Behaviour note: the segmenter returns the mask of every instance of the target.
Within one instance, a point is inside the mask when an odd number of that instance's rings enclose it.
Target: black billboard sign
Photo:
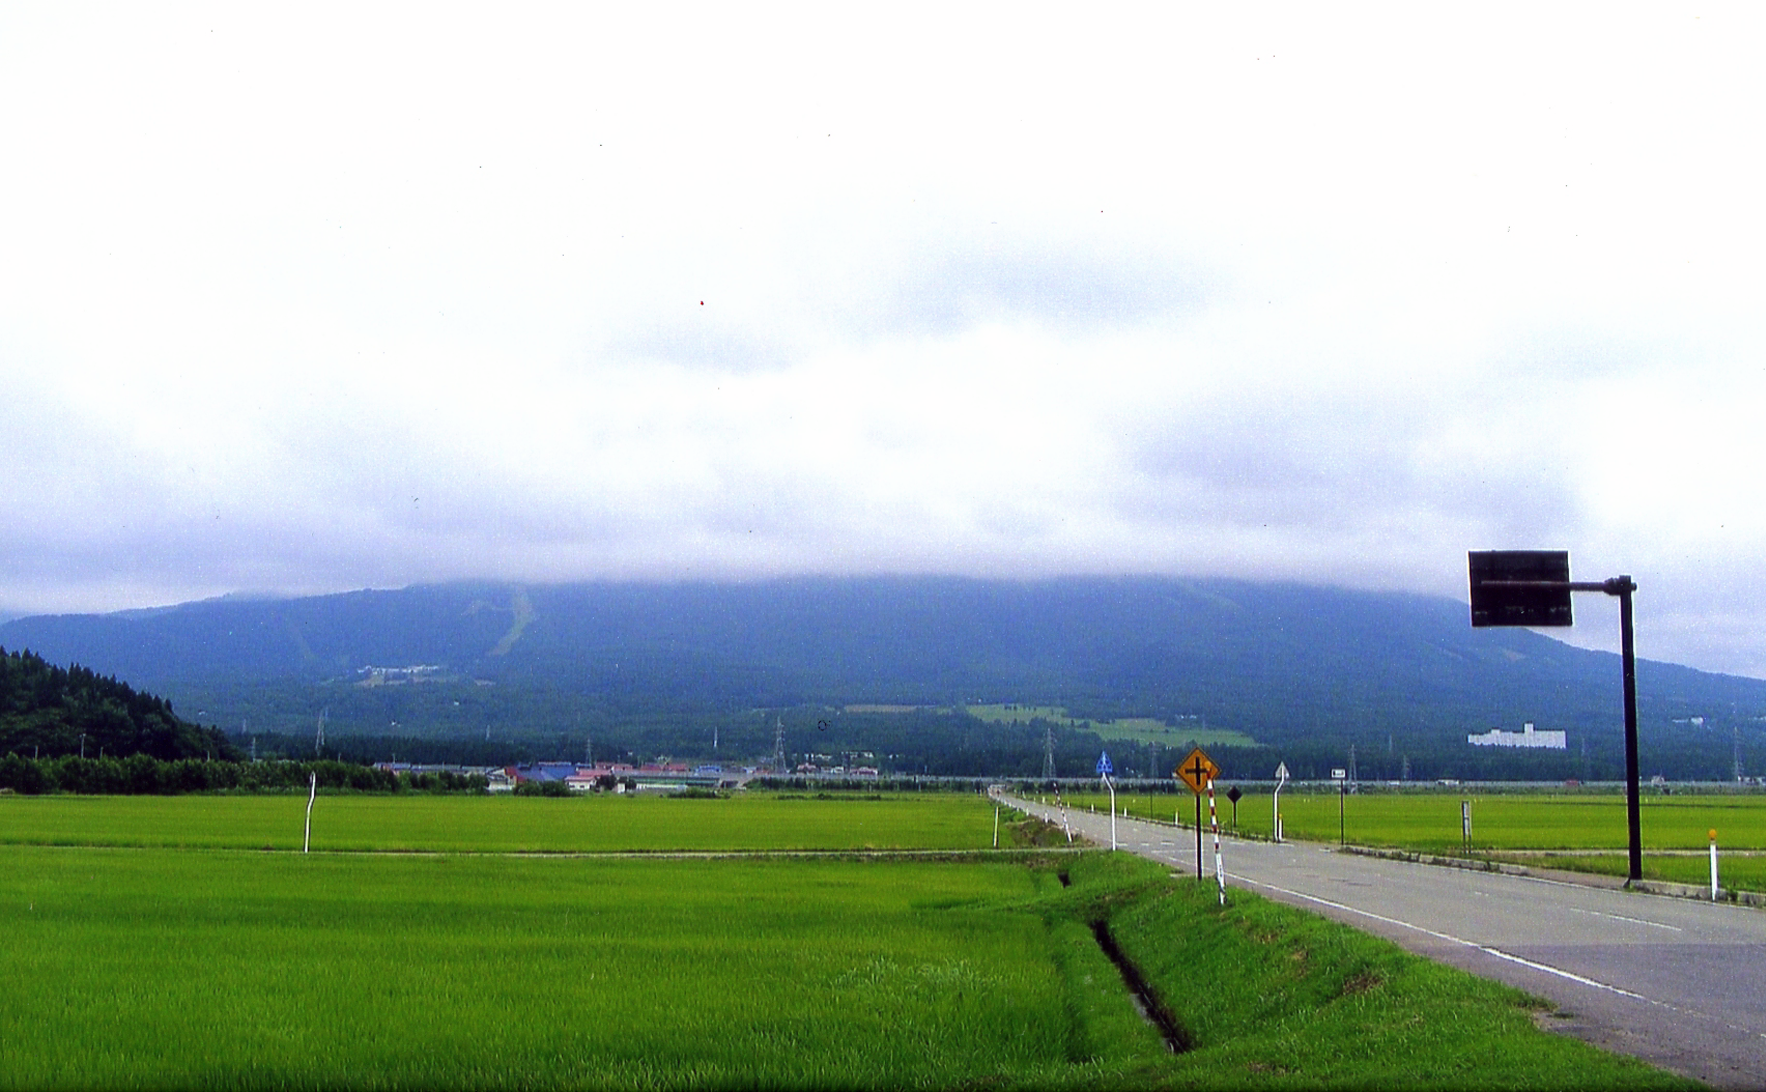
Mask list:
[[[1546,627],[1573,625],[1568,551],[1471,551],[1468,555],[1472,627],[1503,626]]]

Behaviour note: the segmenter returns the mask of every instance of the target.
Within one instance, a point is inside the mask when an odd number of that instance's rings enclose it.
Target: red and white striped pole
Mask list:
[[[1220,841],[1220,833],[1216,810],[1214,790],[1214,782],[1211,777],[1207,784],[1208,791],[1210,823],[1213,835],[1215,866],[1220,905],[1225,906],[1225,890]]]

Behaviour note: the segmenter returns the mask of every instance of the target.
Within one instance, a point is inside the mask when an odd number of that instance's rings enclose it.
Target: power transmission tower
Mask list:
[[[1056,769],[1053,751],[1052,730],[1052,725],[1045,725],[1045,756],[1043,770],[1043,780],[1052,783],[1056,777]]]
[[[776,719],[773,762],[775,769],[781,772],[785,771],[784,731],[781,717]]]
[[[319,717],[315,743],[315,755],[320,754],[324,746],[325,741],[324,728],[328,713],[328,707],[321,712]]]

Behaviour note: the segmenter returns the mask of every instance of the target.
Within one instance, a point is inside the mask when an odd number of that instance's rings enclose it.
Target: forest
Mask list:
[[[103,676],[77,663],[63,669],[28,651],[9,652],[0,647],[0,751],[45,758],[66,755],[119,758],[139,754],[166,761],[182,759],[237,759],[244,755],[223,732],[179,719],[166,699],[141,692],[111,676]]]

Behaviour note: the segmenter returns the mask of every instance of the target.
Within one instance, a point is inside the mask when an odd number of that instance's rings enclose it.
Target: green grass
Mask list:
[[[1093,723],[1092,730],[1104,739],[1158,744],[1162,747],[1180,750],[1193,746],[1210,747],[1253,747],[1258,745],[1253,737],[1235,730],[1220,728],[1204,728],[1191,725],[1171,727],[1154,718],[1124,718],[1114,721]],[[1175,753],[1169,756],[1173,768],[1184,755]]]
[[[1255,738],[1236,730],[1189,725],[1170,727],[1158,718],[1139,717],[1081,722],[1070,716],[1066,707],[1040,706],[1004,703],[966,705],[964,712],[987,723],[1027,723],[1039,718],[1059,724],[1077,726],[1082,723],[1101,738],[1160,744],[1167,747],[1204,746],[1257,746]]]
[[[1352,844],[1447,855],[1463,855],[1460,802],[1472,803],[1473,854],[1544,867],[1622,876],[1628,873],[1628,828],[1623,795],[1423,792],[1375,792],[1353,794],[1342,799],[1342,835]],[[1645,794],[1639,802],[1645,878],[1702,885],[1708,883],[1708,831],[1719,831],[1721,885],[1737,890],[1766,891],[1766,796],[1751,794]],[[1289,790],[1280,797],[1287,838],[1335,843],[1339,837],[1338,794]],[[1151,795],[1124,791],[1117,794],[1117,806],[1136,818],[1194,823],[1196,799],[1189,793]],[[1270,835],[1273,803],[1267,790],[1243,797],[1238,806],[1239,830],[1258,838]],[[1065,795],[1070,807],[1108,812],[1108,793],[1090,792]],[[1219,789],[1216,802],[1223,829],[1232,830],[1232,807]],[[1205,798],[1201,817],[1208,822]]]
[[[1072,943],[1035,916],[996,910],[1055,885],[1052,876],[1015,865],[470,857],[381,857],[16,847],[0,851],[0,916],[6,932],[0,975],[11,984],[0,1000],[0,1087],[326,1086],[455,1087],[945,1086],[967,1082],[1038,1086],[1092,1082],[1113,1069],[1072,1013],[1066,978]]]
[[[1623,849],[1629,836],[1623,795],[1467,794],[1448,792],[1363,792],[1342,799],[1342,827],[1351,843],[1435,852],[1454,852],[1462,849],[1461,800],[1472,801],[1473,848],[1491,850],[1556,849],[1576,850]],[[1706,848],[1710,828],[1718,829],[1720,845],[1735,849],[1766,850],[1766,795],[1646,795],[1641,802],[1642,833],[1645,849],[1686,850]],[[1339,797],[1335,792],[1311,793],[1287,789],[1280,795],[1285,831],[1290,839],[1337,842],[1339,835]],[[1187,791],[1152,795],[1119,790],[1116,803],[1136,817],[1194,821],[1194,796]],[[1272,827],[1272,800],[1267,789],[1245,795],[1237,805],[1240,830],[1266,838]],[[1092,791],[1065,795],[1069,805],[1108,810],[1108,793]],[[1223,825],[1230,825],[1232,810],[1222,783],[1217,785],[1216,802]]]
[[[1124,1088],[1129,1087],[1685,1087],[1655,1070],[1534,1029],[1522,994],[1429,964],[1340,925],[1236,891],[1221,911],[1210,886],[1173,881],[1162,867],[1127,855],[1089,854],[1034,866],[1021,863],[261,853],[245,851],[13,846],[0,848],[0,978],[0,1087],[812,1087]],[[1103,918],[1188,1029],[1195,1049],[1173,1056],[1135,1008],[1087,926]]]
[[[1530,849],[1624,849],[1629,836],[1623,795],[1478,794],[1472,793],[1373,793],[1352,794],[1343,800],[1343,825],[1350,842],[1440,852],[1458,851],[1462,845],[1461,800],[1471,800],[1473,848],[1485,850]],[[1739,849],[1766,849],[1766,797],[1754,795],[1645,795],[1641,801],[1641,832],[1645,849],[1702,849],[1708,846],[1708,829],[1717,828],[1721,845]],[[1339,799],[1335,793],[1298,793],[1283,791],[1282,808],[1287,836],[1325,841],[1338,839]],[[1270,823],[1270,797],[1262,793],[1241,801],[1239,814],[1247,830],[1267,834]]]
[[[852,795],[818,799],[755,793],[720,799],[674,799],[648,795],[572,797],[320,795],[312,812],[312,846],[316,850],[479,852],[583,852],[752,850],[973,849],[992,845],[992,810],[974,795],[900,794],[872,800]],[[308,799],[303,795],[195,795],[170,797],[0,796],[0,844],[79,845],[300,850]]]
[[[1179,815],[1184,823],[1194,823],[1196,815],[1196,796],[1185,787],[1178,793],[1144,793],[1121,790],[1116,794],[1115,804],[1119,812],[1125,811],[1130,818],[1149,819],[1171,824]],[[1108,814],[1112,797],[1106,792],[1063,793],[1063,799],[1069,807]],[[1230,829],[1233,809],[1222,788],[1217,793],[1216,806],[1223,829]],[[1239,809],[1242,829],[1251,830],[1252,824],[1248,820],[1250,810],[1257,806],[1248,795],[1240,801]],[[1200,813],[1204,826],[1208,821],[1208,800],[1202,796]],[[1052,803],[1054,799],[1046,791],[1035,795]],[[1265,795],[1260,805],[1267,811],[1270,803]],[[1266,830],[1269,824],[1266,819],[1262,825]]]
[[[1193,1050],[1172,1060],[1160,1082],[1178,1088],[1697,1088],[1694,1082],[1538,1029],[1533,1018],[1547,1007],[1516,990],[1433,963],[1348,927],[1235,889],[1221,908],[1213,883],[1165,880],[1113,909],[1111,923],[1119,944],[1168,998],[1193,1039]],[[1123,869],[1124,855],[1111,855],[1084,867]]]
[[[1624,877],[1629,873],[1629,853],[1569,854],[1497,852],[1485,855],[1492,859],[1532,867]],[[1710,878],[1709,859],[1705,853],[1679,854],[1672,855],[1657,853],[1643,856],[1643,879],[1686,884],[1703,888],[1708,887]],[[1766,891],[1766,855],[1724,854],[1719,859],[1719,881],[1722,888],[1731,890]]]

